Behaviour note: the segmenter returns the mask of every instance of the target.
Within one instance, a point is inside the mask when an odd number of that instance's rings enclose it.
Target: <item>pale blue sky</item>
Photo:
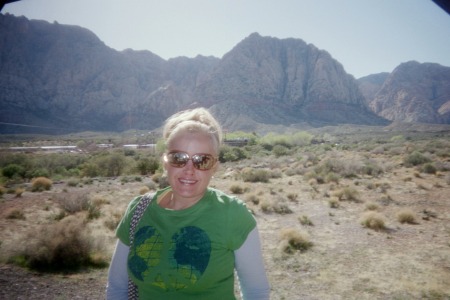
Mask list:
[[[38,19],[65,24],[79,25],[92,31],[107,45],[118,50],[129,48],[137,50],[149,50],[165,59],[181,56],[194,57],[199,54],[207,56],[212,55],[220,58],[251,33],[257,32],[263,36],[270,36],[280,38],[298,38],[328,52],[343,65],[346,71],[357,78],[378,72],[390,72],[401,63],[411,60],[422,62],[435,62],[450,67],[450,15],[430,0],[162,0],[22,0],[22,1],[5,5],[1,13],[10,13],[18,16],[23,15],[30,19]]]

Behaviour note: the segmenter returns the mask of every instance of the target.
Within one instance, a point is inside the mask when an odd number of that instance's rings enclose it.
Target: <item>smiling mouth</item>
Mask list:
[[[195,180],[181,179],[180,180],[179,178],[179,182],[183,184],[190,185],[194,184],[198,181]]]

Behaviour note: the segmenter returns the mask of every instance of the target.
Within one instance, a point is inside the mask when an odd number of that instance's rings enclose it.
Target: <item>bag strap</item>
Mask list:
[[[130,225],[129,233],[130,247],[133,245],[135,233],[136,228],[144,213],[151,202],[155,194],[153,193],[148,193],[143,195],[133,213]],[[137,285],[133,283],[131,279],[128,279],[128,299],[138,299],[138,289]]]

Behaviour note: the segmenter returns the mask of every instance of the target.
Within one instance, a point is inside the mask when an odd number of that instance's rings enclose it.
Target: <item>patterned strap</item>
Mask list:
[[[133,245],[136,227],[143,215],[145,211],[151,202],[155,194],[153,193],[148,193],[143,195],[138,204],[133,214],[130,225],[129,235],[130,243],[130,247]],[[128,281],[128,299],[138,300],[138,287],[133,283],[130,278]]]

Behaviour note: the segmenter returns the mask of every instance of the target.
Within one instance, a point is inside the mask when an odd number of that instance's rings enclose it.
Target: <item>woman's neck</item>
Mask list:
[[[159,205],[164,208],[174,210],[181,210],[186,209],[196,204],[203,197],[188,199],[190,198],[185,198],[179,199],[181,198],[176,197],[172,191],[168,191],[159,202]]]

